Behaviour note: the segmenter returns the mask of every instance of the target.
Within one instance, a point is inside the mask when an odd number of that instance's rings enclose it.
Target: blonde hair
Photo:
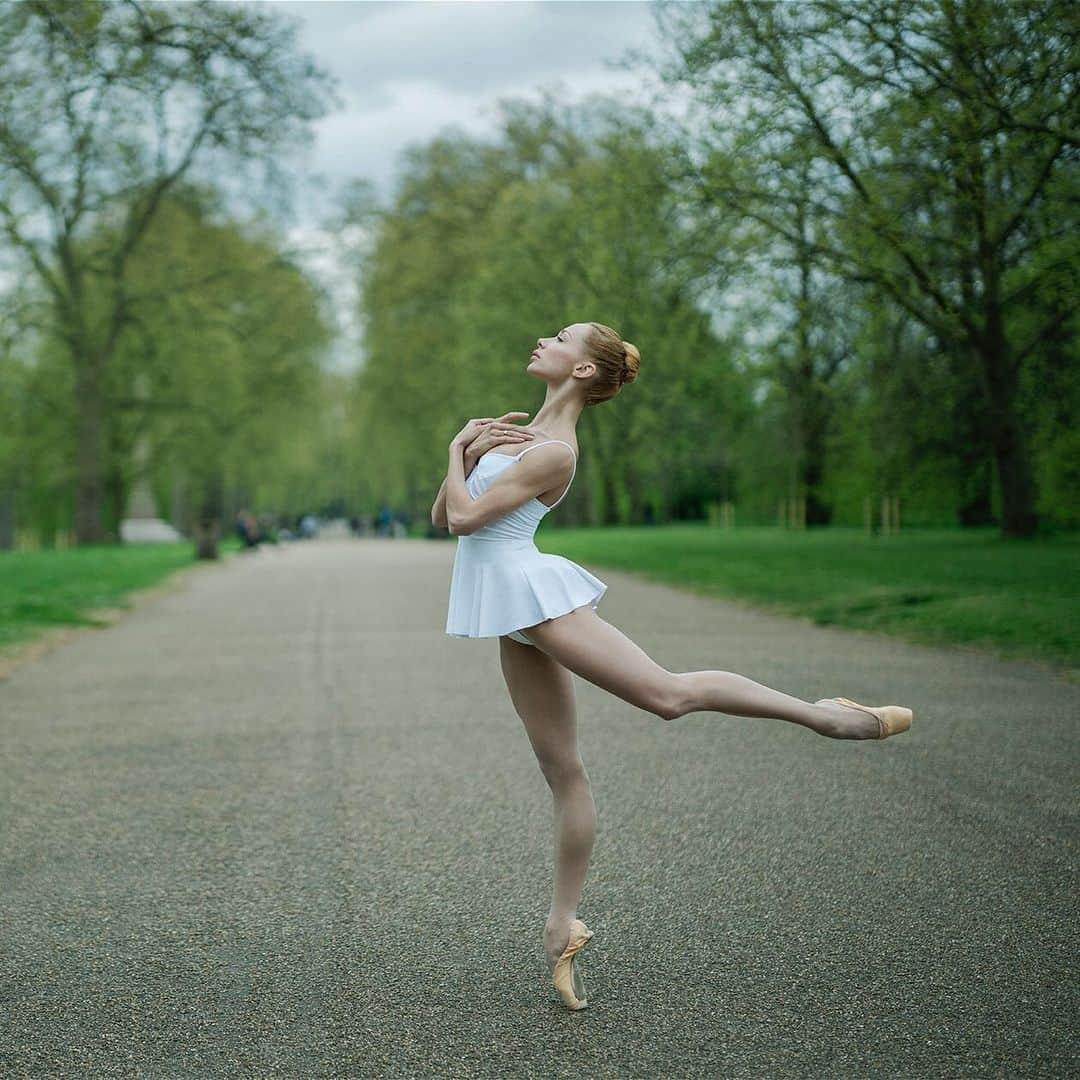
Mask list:
[[[587,358],[593,361],[597,368],[597,374],[590,386],[585,402],[586,406],[599,404],[614,397],[624,383],[629,383],[636,379],[640,363],[640,354],[636,346],[623,340],[617,332],[608,326],[594,322],[589,322],[590,329],[585,339],[584,346]]]

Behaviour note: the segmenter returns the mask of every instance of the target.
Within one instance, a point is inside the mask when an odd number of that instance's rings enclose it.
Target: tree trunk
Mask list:
[[[1013,403],[1009,402],[994,425],[994,448],[1002,494],[1002,532],[1005,537],[1024,538],[1034,536],[1038,527],[1038,516],[1034,503],[1034,483],[1030,460],[1023,433]]]
[[[1000,524],[993,510],[994,458],[989,406],[981,374],[981,361],[976,352],[957,349],[952,358],[958,384],[952,428],[949,433],[949,445],[958,460],[961,490],[956,511],[958,523],[963,527],[977,527]]]
[[[1017,390],[1016,369],[1009,355],[999,304],[992,303],[987,306],[986,334],[979,343],[979,351],[986,375],[986,385],[989,395],[990,437],[998,470],[1002,499],[1002,533],[1004,537],[1023,538],[1032,536],[1038,528],[1038,516],[1035,506],[1034,476],[1024,431],[1016,408]]]
[[[603,487],[605,505],[603,519],[605,525],[616,525],[621,524],[618,520],[619,507],[617,482],[613,468],[609,467],[604,470],[603,476],[604,482]]]
[[[102,508],[104,486],[102,437],[103,433],[104,401],[98,374],[92,364],[84,359],[77,359],[76,366],[75,404],[77,419],[75,532],[77,545],[102,543],[104,539]]]
[[[104,516],[106,520],[105,533],[108,538],[121,542],[121,523],[126,515],[129,493],[125,475],[119,459],[113,456],[107,469],[105,480]]]
[[[627,486],[629,494],[630,512],[629,523],[637,525],[643,523],[645,519],[646,501],[646,494],[636,473],[630,473],[627,479]]]
[[[219,559],[218,547],[224,503],[224,474],[219,471],[205,479],[199,513],[195,526],[196,558],[201,559]]]
[[[6,484],[0,487],[0,550],[11,550],[14,546],[14,485]]]
[[[807,387],[807,399],[814,399],[814,405],[809,410],[805,432],[802,459],[801,480],[806,499],[806,525],[827,525],[832,521],[833,511],[831,505],[823,500],[820,493],[825,467],[825,419],[819,406],[818,395],[813,387]]]
[[[192,535],[193,529],[187,483],[179,474],[173,480],[170,521],[177,529],[186,535]]]
[[[965,501],[958,507],[957,514],[959,524],[963,527],[975,527],[988,525],[994,523],[992,500],[992,472],[989,459],[982,456],[980,447],[973,447],[973,453],[963,455],[965,486]]]
[[[820,498],[819,489],[825,472],[825,447],[826,407],[815,362],[815,350],[811,341],[814,306],[812,295],[812,276],[813,264],[808,245],[805,241],[806,207],[800,203],[797,209],[797,222],[800,240],[796,252],[799,271],[799,292],[796,304],[797,316],[795,339],[797,354],[790,391],[794,394],[798,423],[799,477],[806,500],[805,509],[807,525],[829,524],[832,515],[831,508]]]

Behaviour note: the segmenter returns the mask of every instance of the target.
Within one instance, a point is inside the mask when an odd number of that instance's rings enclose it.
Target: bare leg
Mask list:
[[[550,971],[569,941],[570,923],[576,915],[595,839],[596,812],[590,782],[578,749],[574,690],[570,672],[540,650],[503,636],[499,639],[501,667],[515,708],[522,720],[541,770],[553,794],[555,842],[553,895],[544,934],[545,951]]]
[[[740,716],[774,718],[800,724],[828,737],[842,739],[877,738],[879,728],[873,715],[822,699],[814,704],[771,688],[731,671],[670,672],[658,664],[623,633],[587,605],[526,630],[535,645],[567,669],[636,706],[668,721],[696,711],[715,711]]]

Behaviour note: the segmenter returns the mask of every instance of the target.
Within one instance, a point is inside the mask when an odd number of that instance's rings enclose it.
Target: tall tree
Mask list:
[[[134,331],[122,340],[109,381],[110,429],[116,443],[130,450],[140,429],[150,441],[155,472],[167,469],[185,488],[193,508],[198,556],[213,558],[228,510],[230,484],[238,484],[253,496],[267,475],[284,466],[307,426],[318,427],[314,410],[323,404],[321,361],[331,337],[320,291],[290,257],[273,227],[239,226],[210,212],[204,197],[186,186],[164,204],[132,266],[145,297]],[[128,471],[133,463],[129,452],[116,465]]]
[[[331,82],[295,45],[296,24],[261,9],[202,0],[181,4],[152,3],[147,0],[4,0],[0,5],[0,233],[37,277],[52,306],[52,328],[73,366],[77,424],[76,533],[79,543],[100,542],[106,454],[106,375],[122,336],[132,327],[143,300],[130,265],[167,193],[189,172],[230,163],[234,172],[257,163],[271,165],[276,153],[309,139],[308,122],[323,114]],[[81,243],[88,231],[109,243]]]
[[[711,112],[694,170],[702,201],[721,203],[757,221],[853,282],[867,283],[922,324],[955,360],[957,373],[975,373],[972,398],[987,420],[967,427],[986,430],[1001,486],[1004,535],[1031,536],[1038,522],[1032,460],[1017,396],[1024,368],[1074,311],[1064,296],[1080,262],[1080,230],[1076,229],[1075,170],[1080,143],[1080,45],[1074,5],[1066,0],[855,0],[808,0],[800,5],[733,0],[701,6],[661,5],[661,22],[679,57],[665,68],[666,79],[689,82]],[[819,227],[808,239],[792,227],[787,179],[809,167],[805,182]],[[1035,324],[1028,318],[1034,293],[1058,298]]]

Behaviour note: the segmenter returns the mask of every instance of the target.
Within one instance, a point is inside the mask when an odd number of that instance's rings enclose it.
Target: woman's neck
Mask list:
[[[574,434],[578,418],[584,406],[582,402],[576,399],[570,400],[546,400],[530,422],[530,425],[556,437]]]

